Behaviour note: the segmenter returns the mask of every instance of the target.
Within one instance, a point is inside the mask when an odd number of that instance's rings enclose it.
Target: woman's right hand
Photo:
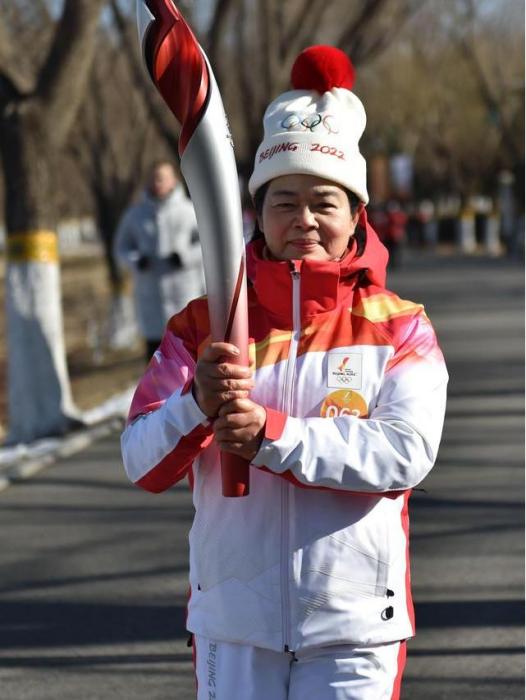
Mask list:
[[[233,364],[239,355],[239,350],[233,344],[222,342],[215,342],[206,347],[198,361],[196,367],[193,386],[193,395],[203,413],[212,419],[216,417],[222,405],[235,399],[247,398],[254,385],[252,377],[252,372],[249,367]]]

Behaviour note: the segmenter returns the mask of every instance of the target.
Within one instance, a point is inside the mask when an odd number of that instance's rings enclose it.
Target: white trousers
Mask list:
[[[400,696],[400,683],[405,664],[406,648],[405,641],[365,647],[341,646],[325,647],[299,652],[295,655],[280,653],[246,645],[225,643],[194,636],[194,658],[197,686],[197,700],[398,700]]]

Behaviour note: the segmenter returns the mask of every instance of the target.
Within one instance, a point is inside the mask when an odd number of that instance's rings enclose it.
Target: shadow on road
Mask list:
[[[58,601],[16,601],[0,603],[0,649],[28,648],[38,646],[42,648],[61,647],[75,647],[98,644],[121,644],[125,642],[146,642],[171,640],[187,636],[185,629],[186,608],[171,603],[147,605],[133,604],[64,602]]]
[[[416,603],[415,608],[417,628],[424,628],[465,627],[480,626],[484,627],[501,626],[516,626],[521,627],[524,623],[524,604],[522,600],[495,600],[427,602]]]

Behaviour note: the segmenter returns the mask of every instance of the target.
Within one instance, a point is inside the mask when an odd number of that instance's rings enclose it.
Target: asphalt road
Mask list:
[[[412,557],[418,633],[411,645],[402,696],[406,700],[518,700],[523,698],[523,551],[524,493],[523,470],[523,270],[514,263],[483,258],[459,259],[414,256],[389,278],[391,287],[407,298],[423,302],[438,331],[451,374],[449,407],[441,453],[436,468],[412,498]],[[122,472],[117,436],[99,441],[81,453],[52,465],[33,478],[16,484],[0,494],[0,700],[190,700],[194,697],[191,661],[184,630],[186,591],[187,532],[193,516],[190,498],[185,485],[158,496],[149,495],[129,485]]]

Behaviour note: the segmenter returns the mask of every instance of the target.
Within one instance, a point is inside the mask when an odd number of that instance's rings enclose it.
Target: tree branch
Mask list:
[[[367,0],[363,5],[361,10],[352,22],[344,29],[336,43],[337,46],[347,51],[352,50],[353,61],[356,60],[354,55],[355,51],[355,43],[360,34],[365,31],[367,27],[385,5],[388,0]]]
[[[169,125],[167,118],[167,109],[164,104],[151,85],[143,66],[138,48],[138,41],[135,34],[135,27],[133,27],[133,39],[130,24],[121,11],[116,0],[110,0],[110,4],[116,26],[120,35],[123,49],[126,55],[131,72],[135,82],[142,94],[152,119],[159,133],[165,141],[175,160],[179,163],[178,146],[178,138],[180,129],[177,128],[175,118],[171,119]]]
[[[396,38],[405,24],[417,10],[421,8],[428,0],[421,0],[417,3],[409,1],[404,4],[395,6],[395,15],[389,19],[389,31],[360,31],[355,37],[351,45],[340,45],[340,47],[352,56],[353,62],[357,65],[371,60],[383,52]],[[372,16],[369,21],[373,20]]]
[[[63,145],[81,102],[91,66],[95,45],[95,33],[103,0],[65,0],[64,10],[56,28],[50,50],[37,79],[36,95],[42,106],[42,117],[45,124],[45,129],[51,141],[57,146]]]
[[[30,80],[22,72],[19,68],[19,61],[17,61],[15,45],[9,33],[6,22],[0,21],[0,106],[13,99],[21,96],[30,92],[33,86]]]
[[[282,69],[282,61],[283,57],[281,54],[282,41],[280,39],[280,15],[282,8],[282,4],[281,0],[266,0],[266,7],[268,34],[268,46],[269,52],[268,57],[270,81],[270,97],[273,97],[272,92],[274,87],[279,80],[279,76]]]
[[[220,77],[221,69],[221,41],[223,37],[226,23],[231,9],[238,3],[244,0],[217,0],[213,16],[208,33],[206,44],[208,57],[219,84],[221,83]],[[242,31],[240,26],[239,31]]]
[[[292,62],[300,51],[304,48],[307,42],[312,42],[325,13],[332,4],[332,0],[305,0],[296,15],[289,23],[289,30],[285,32],[283,41],[284,51],[282,55],[282,63],[283,67],[282,76],[290,71]]]
[[[244,107],[240,112],[243,118],[243,125],[247,143],[247,151],[252,155],[258,142],[256,138],[260,135],[260,100],[254,88],[254,83],[252,77],[253,66],[246,58],[250,55],[247,43],[246,30],[248,26],[245,2],[241,0],[237,9],[237,19],[236,23],[240,30],[236,34],[236,59],[235,63],[237,71],[239,89],[242,96]]]
[[[476,19],[476,7],[473,0],[464,0],[464,6],[467,22],[467,33],[458,37],[457,42],[458,48],[464,59],[471,69],[479,90],[479,94],[489,113],[494,115],[498,119],[498,123],[502,144],[514,163],[517,158],[517,153],[521,150],[518,146],[513,128],[509,124],[501,107],[502,100],[492,87],[484,69],[476,48],[476,40],[474,35],[473,26]]]
[[[257,11],[258,23],[260,30],[260,35],[262,59],[262,66],[261,66],[264,89],[265,93],[270,96],[272,92],[272,66],[273,62],[272,53],[272,41],[273,29],[269,12],[269,4],[270,0],[260,0],[257,4]]]

